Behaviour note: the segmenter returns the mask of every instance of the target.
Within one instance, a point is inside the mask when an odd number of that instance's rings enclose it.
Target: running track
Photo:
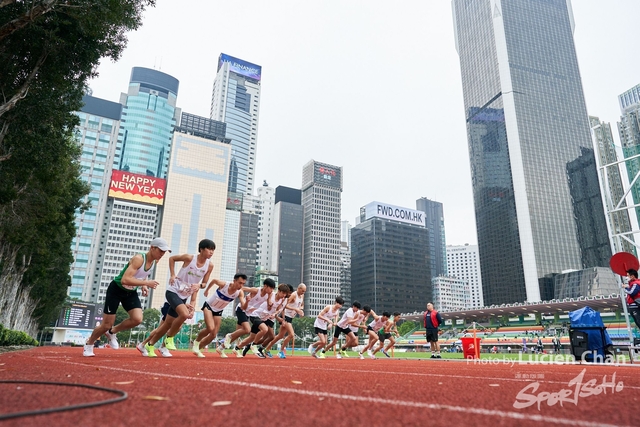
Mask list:
[[[174,352],[174,358],[144,358],[134,349],[97,349],[95,358],[82,358],[82,348],[40,347],[31,350],[0,354],[0,380],[45,381],[96,385],[126,391],[129,399],[121,402],[93,408],[0,421],[0,426],[193,426],[197,425],[290,426],[456,426],[541,426],[566,425],[574,426],[639,425],[637,408],[640,401],[640,366],[548,365],[474,365],[464,361],[379,359],[375,360],[351,358],[318,360],[305,356],[261,360],[250,354],[242,360],[232,356],[222,359],[210,352],[204,360],[185,352]],[[116,397],[105,392],[71,387],[22,384],[0,384],[0,414],[103,400]],[[524,408],[514,408],[517,394],[530,383],[539,382],[539,388],[534,394],[576,389],[568,384],[586,368],[582,385],[590,380],[601,385],[604,375],[609,383],[614,373],[618,391],[608,388],[598,395],[579,397],[576,403],[548,405],[547,401]],[[219,401],[231,401],[230,405],[212,406]],[[158,397],[168,400],[151,400]]]

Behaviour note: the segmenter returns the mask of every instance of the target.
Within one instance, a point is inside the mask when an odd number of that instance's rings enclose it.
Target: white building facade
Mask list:
[[[460,311],[469,308],[469,286],[465,280],[443,276],[439,276],[432,279],[433,289],[433,302],[436,309],[441,312],[445,312]]]
[[[449,277],[457,278],[464,281],[468,284],[469,296],[467,309],[483,307],[484,303],[478,245],[449,245],[446,247],[447,259],[447,268]]]

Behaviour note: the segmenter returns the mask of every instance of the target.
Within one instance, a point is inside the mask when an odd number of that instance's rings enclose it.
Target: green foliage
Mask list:
[[[299,337],[304,339],[314,336],[314,329],[313,325],[315,321],[315,318],[307,317],[295,317],[292,321],[292,325],[294,329],[294,333]]]
[[[398,326],[398,331],[401,337],[402,336],[403,336],[410,332],[414,329],[419,326],[416,322],[412,321],[404,321],[403,323]]]
[[[34,339],[25,333],[20,331],[16,331],[4,328],[3,325],[0,325],[0,346],[13,346],[28,345],[37,346],[38,342]]]
[[[236,329],[237,323],[237,319],[234,317],[224,317],[226,318],[222,318],[222,319],[219,331],[218,336],[224,336],[229,333],[233,333]],[[203,328],[199,328],[200,331]]]
[[[149,332],[156,328],[159,323],[161,317],[161,313],[158,309],[152,308],[143,310],[143,320],[142,325],[145,330]]]
[[[30,295],[37,303],[34,315],[41,328],[55,318],[70,286],[69,267],[72,262],[71,243],[75,233],[74,214],[88,207],[84,199],[90,188],[81,180],[80,151],[73,134],[78,119],[73,112],[82,109],[81,101],[88,79],[96,75],[96,68],[102,56],[117,60],[126,45],[125,32],[140,27],[142,12],[146,7],[154,5],[154,0],[72,0],[17,1],[0,5],[0,134],[0,254],[18,254],[4,259],[0,266],[0,281],[21,267],[26,267],[26,272],[10,279],[9,286],[31,287]],[[20,25],[9,24],[18,19]]]

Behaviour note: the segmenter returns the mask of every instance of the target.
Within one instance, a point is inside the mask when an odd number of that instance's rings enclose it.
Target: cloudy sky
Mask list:
[[[256,182],[300,188],[303,164],[312,159],[344,167],[342,217],[353,224],[360,207],[374,200],[415,209],[415,200],[423,196],[444,204],[447,244],[477,243],[459,64],[454,42],[450,0],[418,0],[394,2],[374,0],[288,0],[225,2],[206,0],[158,0],[156,7],[145,12],[142,29],[129,35],[129,46],[117,64],[104,60],[99,69],[100,76],[90,83],[94,96],[115,101],[126,91],[132,67],[139,66],[158,69],[181,80],[177,104],[183,111],[209,117],[211,91],[220,52],[262,65],[262,88],[258,140]],[[617,95],[640,83],[640,56],[638,50],[640,0],[573,0],[576,45],[589,114],[613,123],[620,117]]]

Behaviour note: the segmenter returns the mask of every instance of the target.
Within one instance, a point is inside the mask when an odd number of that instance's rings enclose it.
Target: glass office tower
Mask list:
[[[72,249],[74,261],[70,268],[70,275],[72,284],[68,291],[69,297],[86,301],[95,301],[97,294],[97,290],[91,286],[96,262],[101,225],[104,219],[110,177],[116,149],[120,134],[120,122],[122,105],[117,103],[87,95],[83,99],[84,106],[77,114],[80,122],[76,130],[76,135],[83,152],[80,161],[83,169],[82,174],[82,179],[91,186],[90,192],[83,201],[91,203],[91,207],[83,212],[77,211],[75,217],[76,235],[72,242]]]
[[[606,228],[593,228],[588,224],[604,224],[604,218],[593,221],[595,216],[604,216],[601,199],[592,196],[600,190],[592,187],[595,163],[588,160],[593,154],[589,124],[573,38],[573,19],[570,0],[453,0],[456,47],[460,58],[470,157],[484,299],[486,305],[540,300],[539,278],[569,269],[608,265],[609,249],[583,245],[604,244]],[[589,214],[581,214],[580,210],[588,199]],[[585,233],[593,234],[593,238],[586,238]]]
[[[210,118],[226,123],[226,136],[231,139],[232,151],[232,159],[230,167],[228,189],[229,193],[240,193],[251,195],[253,191],[256,157],[261,81],[261,66],[221,53],[219,59],[217,72],[214,82],[212,96]]]
[[[425,213],[426,227],[429,231],[429,236],[430,240],[429,245],[430,251],[431,273],[432,277],[447,275],[447,262],[446,245],[444,221],[443,207],[442,203],[422,197],[416,200],[416,209]]]
[[[119,162],[114,168],[124,171],[166,179],[173,130],[179,116],[176,105],[179,81],[170,75],[151,69],[139,67],[133,67],[131,75],[128,93],[121,96],[121,103],[124,107],[122,113],[122,127],[124,134]]]

